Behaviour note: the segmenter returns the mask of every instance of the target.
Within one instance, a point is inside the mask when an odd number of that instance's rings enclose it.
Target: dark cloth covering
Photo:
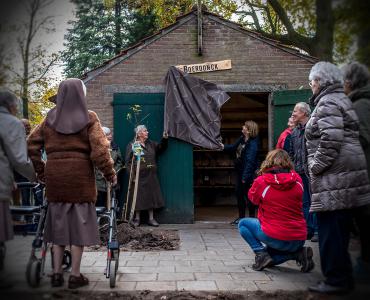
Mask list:
[[[220,108],[230,97],[222,90],[212,83],[203,80],[183,72],[172,66],[168,72],[165,79],[165,89],[166,93],[165,98],[164,130],[168,135],[185,141],[197,146],[209,149],[222,150],[222,139],[220,133],[221,121]]]
[[[157,175],[157,165],[156,161],[158,157],[167,147],[168,143],[168,139],[162,139],[160,143],[157,143],[151,140],[146,140],[145,145],[143,148],[144,155],[142,157],[141,155],[140,170],[138,188],[136,203],[136,210],[146,210],[159,208],[164,206],[164,200],[161,193],[159,181]],[[125,161],[127,168],[127,172],[130,172],[132,159],[132,143],[129,143],[126,149]],[[137,162],[134,156],[134,163],[131,178],[132,181],[131,186],[130,195],[132,200],[133,193],[135,174]]]
[[[83,82],[79,79],[67,79],[60,84],[58,90],[56,103],[56,107],[50,110],[47,115],[46,120],[47,125],[59,133],[66,134],[73,134],[83,129],[89,122],[89,118],[85,96],[82,87]]]

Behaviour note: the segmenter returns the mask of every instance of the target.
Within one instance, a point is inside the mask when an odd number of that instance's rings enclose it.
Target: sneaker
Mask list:
[[[313,256],[313,251],[311,247],[302,247],[302,249],[298,252],[296,261],[298,266],[301,266],[301,272],[302,272],[306,273],[311,271],[314,267],[315,266],[312,258]]]
[[[61,273],[54,273],[53,275],[52,273],[51,280],[51,286],[54,287],[59,287],[63,286],[64,282],[63,274]]]
[[[79,275],[81,276],[77,276],[71,275],[69,277],[68,284],[68,288],[70,289],[74,289],[79,288],[85,286],[89,284],[89,282],[88,278],[87,278],[81,274]]]
[[[159,226],[159,224],[155,219],[152,219],[148,220],[147,224],[150,226],[157,227]]]
[[[140,225],[140,220],[136,219],[134,219],[132,223],[134,226],[135,227],[141,226]]]
[[[257,252],[255,258],[255,264],[252,265],[252,269],[256,271],[260,271],[262,270],[269,265],[273,263],[273,260],[267,252],[263,251],[261,252]]]

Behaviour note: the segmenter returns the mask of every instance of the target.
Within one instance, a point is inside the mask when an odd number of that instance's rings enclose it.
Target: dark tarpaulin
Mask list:
[[[197,146],[208,149],[218,150],[222,150],[221,145],[222,141],[220,133],[221,122],[220,107],[230,98],[228,94],[219,88],[214,84],[203,80],[179,70],[175,67],[170,67],[165,79],[165,101],[164,124],[164,129],[169,136],[183,140]]]

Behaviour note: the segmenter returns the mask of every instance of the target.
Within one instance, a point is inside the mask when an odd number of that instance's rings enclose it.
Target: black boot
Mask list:
[[[311,247],[302,247],[302,249],[297,252],[297,257],[296,261],[298,266],[301,266],[301,272],[307,273],[305,272],[310,272],[314,267],[315,266],[312,258],[313,256],[313,251]]]
[[[252,265],[252,269],[256,271],[260,271],[264,269],[266,267],[274,261],[266,251],[260,251],[262,252],[257,252],[255,258],[255,264]]]

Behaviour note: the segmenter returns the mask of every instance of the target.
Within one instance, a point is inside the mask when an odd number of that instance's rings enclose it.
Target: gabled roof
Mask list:
[[[135,44],[123,50],[117,55],[106,61],[102,64],[84,74],[81,79],[86,83],[112,67],[127,59],[144,48],[181,26],[193,19],[197,17],[197,11],[196,7],[189,12],[178,17],[174,23],[161,29],[153,35],[143,38]],[[261,34],[254,31],[243,28],[240,24],[226,19],[220,16],[202,8],[202,15],[208,15],[210,19],[225,26],[240,32],[269,45],[303,59],[309,62],[314,63],[318,61],[318,59],[312,56],[304,54],[297,50],[283,44],[279,41],[262,36]]]

